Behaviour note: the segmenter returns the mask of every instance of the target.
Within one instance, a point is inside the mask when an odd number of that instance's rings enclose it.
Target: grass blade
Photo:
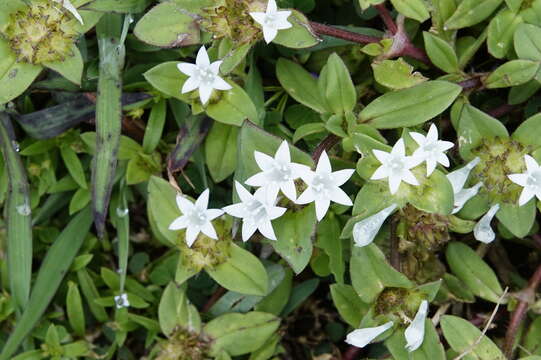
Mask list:
[[[121,98],[122,88],[121,73],[124,63],[124,47],[120,42],[122,26],[122,16],[113,14],[105,14],[96,27],[98,42],[100,63],[99,68],[98,95],[96,105],[96,147],[97,151],[93,160],[92,173],[92,192],[94,220],[99,236],[102,237],[105,225],[106,216],[112,187],[114,181],[121,130]]]
[[[67,272],[80,248],[89,230],[92,223],[91,209],[87,207],[76,215],[69,223],[55,241],[48,251],[38,273],[30,298],[15,328],[10,335],[0,355],[0,360],[8,360],[16,351],[24,339],[30,332],[40,319],[56,292],[62,280]]]
[[[7,258],[9,278],[11,292],[18,309],[22,310],[27,302],[30,291],[32,267],[32,234],[30,210],[29,187],[24,167],[18,153],[18,145],[10,134],[12,133],[11,121],[6,113],[0,113],[0,141],[8,174],[8,194],[4,217],[7,221],[7,238],[8,254]]]

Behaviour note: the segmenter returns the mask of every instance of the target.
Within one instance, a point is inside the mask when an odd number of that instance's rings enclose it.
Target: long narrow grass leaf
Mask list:
[[[28,180],[22,162],[18,153],[19,146],[12,135],[12,129],[10,120],[7,114],[0,112],[0,141],[5,164],[8,174],[8,193],[4,217],[7,221],[7,240],[8,254],[7,258],[10,288],[13,298],[18,309],[23,309],[27,302],[30,292],[32,265],[32,239],[31,216]]]
[[[32,330],[40,319],[56,292],[61,282],[71,265],[83,242],[90,229],[92,222],[91,209],[87,207],[73,218],[54,242],[48,251],[38,273],[30,298],[15,328],[10,335],[0,355],[0,360],[9,360],[16,351],[25,338]]]

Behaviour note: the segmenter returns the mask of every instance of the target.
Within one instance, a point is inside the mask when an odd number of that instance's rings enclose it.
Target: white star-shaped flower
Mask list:
[[[472,187],[468,188],[463,188],[466,182],[472,169],[480,162],[480,158],[476,157],[465,166],[448,174],[447,173],[447,178],[451,184],[453,189],[454,197],[454,206],[452,214],[454,214],[461,210],[467,201],[477,194],[479,190],[482,185],[482,181],[478,183]]]
[[[380,335],[392,327],[395,324],[391,321],[390,321],[380,326],[367,328],[357,329],[347,335],[345,342],[356,347],[363,348]]]
[[[301,178],[309,186],[297,199],[297,204],[307,204],[315,201],[316,215],[318,222],[322,220],[328,210],[331,201],[347,206],[353,205],[352,201],[344,191],[340,187],[354,174],[354,169],[346,169],[333,172],[331,166],[327,153],[323,151],[319,159],[315,172],[308,169],[302,172]]]
[[[69,12],[82,24],[84,24],[81,16],[73,4],[68,0],[52,0],[55,2],[60,4]]]
[[[390,153],[375,149],[373,151],[375,157],[379,160],[382,165],[375,171],[371,177],[372,180],[378,180],[388,178],[390,193],[395,194],[398,190],[401,183],[403,181],[412,185],[419,185],[418,181],[410,170],[410,169],[419,164],[413,157],[405,155],[405,148],[404,141],[401,137],[393,147]]]
[[[450,164],[448,157],[445,155],[445,151],[453,147],[454,143],[447,141],[438,140],[438,131],[435,125],[432,123],[426,136],[416,132],[410,132],[409,134],[419,146],[412,155],[419,163],[426,162],[427,176],[430,176],[435,169],[438,163],[442,164],[443,166],[448,167]]]
[[[491,226],[491,222],[494,217],[500,208],[500,204],[494,204],[487,212],[477,223],[474,227],[474,235],[475,239],[484,243],[491,243],[495,238],[495,234]]]
[[[422,344],[424,339],[425,331],[425,321],[427,316],[428,310],[428,301],[423,300],[420,305],[416,314],[413,320],[406,329],[404,334],[407,342],[406,349],[410,352],[417,350]]]
[[[229,90],[233,87],[219,76],[219,69],[223,61],[216,61],[211,63],[205,47],[203,45],[199,50],[197,55],[195,64],[187,63],[178,63],[177,68],[189,77],[184,84],[181,91],[183,94],[198,89],[201,102],[204,106],[208,102],[214,89],[219,90]]]
[[[277,35],[279,29],[280,30],[287,29],[292,27],[292,24],[286,19],[291,15],[291,11],[278,11],[276,1],[274,0],[269,0],[267,4],[266,12],[251,12],[249,13],[255,21],[261,25],[265,41],[268,43],[272,42]]]
[[[353,228],[353,235],[355,246],[359,247],[363,247],[369,245],[374,239],[378,233],[381,227],[390,214],[397,208],[397,204],[392,204],[392,205],[382,210],[377,213],[362,220],[356,223]]]
[[[524,155],[524,160],[526,164],[526,172],[519,174],[514,174],[508,175],[510,180],[523,188],[519,200],[519,206],[524,205],[529,202],[531,198],[537,197],[537,199],[541,200],[541,168],[535,159],[529,155]]]
[[[253,195],[242,186],[239,182],[235,181],[235,188],[242,202],[224,207],[223,210],[230,215],[236,217],[243,219],[242,232],[242,237],[243,241],[247,241],[258,229],[262,235],[269,239],[276,240],[276,236],[273,229],[271,221],[283,215],[287,209],[282,207],[275,206],[276,194],[269,191],[265,188],[259,188]]]
[[[303,172],[309,170],[308,166],[291,162],[289,149],[287,141],[284,140],[273,158],[261,152],[254,151],[255,160],[262,171],[245,180],[246,185],[268,188],[268,191],[277,193],[280,189],[284,195],[291,200],[295,202],[297,195],[294,180],[300,177]]]
[[[125,293],[123,293],[117,296],[114,296],[115,305],[117,309],[119,309],[125,307],[129,307],[130,305],[129,301],[128,300],[128,295]]]
[[[192,246],[200,232],[202,232],[209,237],[214,239],[218,238],[215,230],[211,222],[214,219],[222,215],[223,211],[219,209],[207,209],[209,200],[209,190],[205,189],[194,203],[179,194],[176,197],[177,206],[183,214],[172,222],[169,227],[170,230],[177,230],[186,229],[186,242],[189,247]]]

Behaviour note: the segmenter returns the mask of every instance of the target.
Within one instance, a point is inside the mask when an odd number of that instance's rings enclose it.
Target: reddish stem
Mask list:
[[[320,142],[316,148],[313,153],[312,158],[317,165],[317,163],[322,153],[329,150],[333,147],[340,141],[340,137],[337,136],[333,134],[330,134],[324,139]]]
[[[345,352],[342,357],[342,360],[356,360],[362,351],[362,348],[359,348],[354,346],[350,346]]]
[[[491,116],[497,118],[504,116],[516,109],[516,106],[508,104],[504,104],[488,111],[487,113]]]
[[[310,22],[310,25],[314,31],[318,34],[323,35],[327,35],[333,37],[342,39],[362,44],[377,43],[382,39],[377,37],[366,35],[360,34],[350,31],[337,28],[319,23],[315,22]]]
[[[530,279],[527,287],[521,292],[524,296],[520,300],[515,310],[512,314],[506,333],[504,345],[504,351],[507,358],[512,358],[513,351],[514,349],[515,337],[521,324],[525,317],[529,306],[529,299],[535,299],[535,293],[541,282],[541,263]]]
[[[387,28],[392,34],[396,33],[398,29],[389,11],[385,6],[384,4],[380,4],[375,6],[380,16],[384,22]]]
[[[213,305],[224,295],[226,291],[223,287],[219,287],[214,293],[211,297],[203,307],[201,311],[202,312],[208,312]]]

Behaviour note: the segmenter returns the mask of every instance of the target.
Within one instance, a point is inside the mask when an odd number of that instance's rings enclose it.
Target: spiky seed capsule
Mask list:
[[[261,29],[255,23],[249,13],[255,11],[265,11],[266,7],[266,1],[254,0],[218,0],[214,6],[204,9],[205,13],[205,18],[202,22],[202,26],[209,32],[213,33],[215,38],[227,38],[232,40],[237,43],[241,44],[253,41],[261,37]]]
[[[181,328],[177,328],[167,341],[160,344],[161,351],[155,360],[209,360],[212,358],[208,354],[210,348],[209,341],[198,334],[186,330]]]
[[[492,139],[486,139],[483,144],[472,151],[473,154],[481,159],[480,163],[472,170],[472,183],[483,182],[480,193],[487,194],[491,203],[516,203],[522,189],[508,178],[508,174],[521,173],[525,171],[524,155],[528,153],[530,149],[518,142],[509,138],[501,138],[497,137]]]
[[[35,1],[31,5],[11,14],[9,23],[5,29],[1,34],[8,42],[12,51],[16,56],[17,62],[35,64],[39,64],[47,62],[62,61],[67,57],[73,56],[72,48],[79,34],[76,29],[78,24],[76,19],[66,10],[59,4],[49,1]]]
[[[218,241],[208,237],[202,233],[200,233],[191,248],[187,246],[185,242],[184,231],[179,233],[178,247],[182,258],[182,262],[192,270],[199,271],[205,267],[212,268],[225,262],[230,257],[230,248],[231,244],[230,229],[224,221],[218,220],[213,221],[218,237]]]
[[[376,317],[380,315],[386,316],[390,320],[401,322],[407,325],[408,323],[406,318],[413,319],[418,308],[422,301],[426,299],[426,295],[417,290],[410,290],[403,288],[390,287],[383,290],[377,298],[374,307]]]

